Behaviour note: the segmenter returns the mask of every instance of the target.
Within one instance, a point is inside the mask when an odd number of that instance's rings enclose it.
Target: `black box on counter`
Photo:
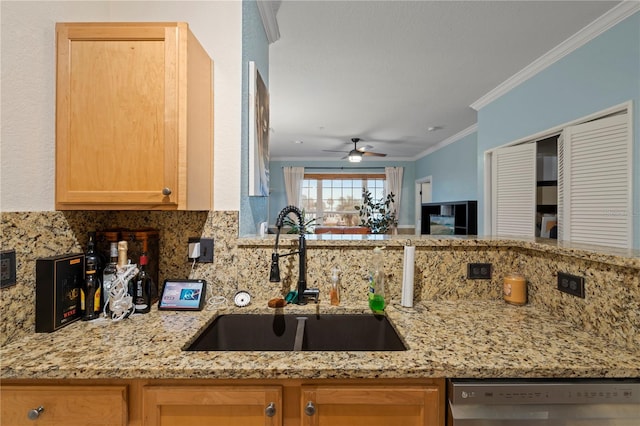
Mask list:
[[[36,260],[36,310],[35,327],[37,333],[54,331],[79,319],[81,315],[80,308],[80,295],[84,280],[85,266],[85,254],[66,254]]]

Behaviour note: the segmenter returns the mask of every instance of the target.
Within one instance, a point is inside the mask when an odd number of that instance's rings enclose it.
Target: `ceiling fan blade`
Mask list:
[[[375,147],[372,146],[370,145],[367,145],[363,146],[356,149],[361,152],[365,152]]]
[[[321,150],[324,152],[336,152],[347,153],[350,151],[340,150]]]
[[[363,152],[363,156],[374,156],[383,157],[387,156],[387,154],[381,153],[371,152],[365,151],[367,152]]]

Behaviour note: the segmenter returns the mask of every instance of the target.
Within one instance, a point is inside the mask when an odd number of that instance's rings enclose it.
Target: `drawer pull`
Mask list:
[[[28,411],[28,418],[31,420],[35,420],[39,418],[40,414],[44,411],[44,407],[40,406],[39,407]]]
[[[274,402],[271,402],[265,409],[265,413],[267,417],[274,417],[276,413],[276,408]]]
[[[304,410],[306,415],[308,416],[312,416],[315,414],[316,410],[316,408],[312,401],[309,401]]]
[[[166,187],[162,189],[162,193],[164,196],[168,196],[171,195],[172,192],[170,188]]]

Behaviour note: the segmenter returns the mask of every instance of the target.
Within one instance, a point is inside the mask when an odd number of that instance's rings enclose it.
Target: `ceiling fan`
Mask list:
[[[358,138],[352,138],[351,141],[354,145],[354,149],[350,151],[322,150],[328,152],[348,152],[347,156],[342,159],[347,158],[351,162],[358,162],[362,161],[362,156],[372,156],[385,157],[387,154],[368,151],[366,150],[373,147],[369,145],[358,148],[357,143],[362,139]]]

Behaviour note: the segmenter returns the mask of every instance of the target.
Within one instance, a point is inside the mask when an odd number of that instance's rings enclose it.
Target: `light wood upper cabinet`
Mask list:
[[[16,426],[25,425],[63,425],[67,426],[108,425],[112,426],[128,424],[127,402],[127,387],[123,385],[115,386],[37,386],[3,385],[0,392],[1,409],[0,424]]]
[[[189,426],[196,425],[275,426],[282,425],[282,388],[278,386],[145,386],[143,390],[143,426]]]
[[[56,208],[62,210],[90,209],[173,210],[212,210],[213,174],[213,110],[212,61],[185,23],[58,23],[57,28],[56,178]]]
[[[360,426],[392,425],[405,426],[440,426],[444,424],[442,396],[438,386],[337,386],[320,385],[316,386],[302,386],[301,398],[302,426]]]

